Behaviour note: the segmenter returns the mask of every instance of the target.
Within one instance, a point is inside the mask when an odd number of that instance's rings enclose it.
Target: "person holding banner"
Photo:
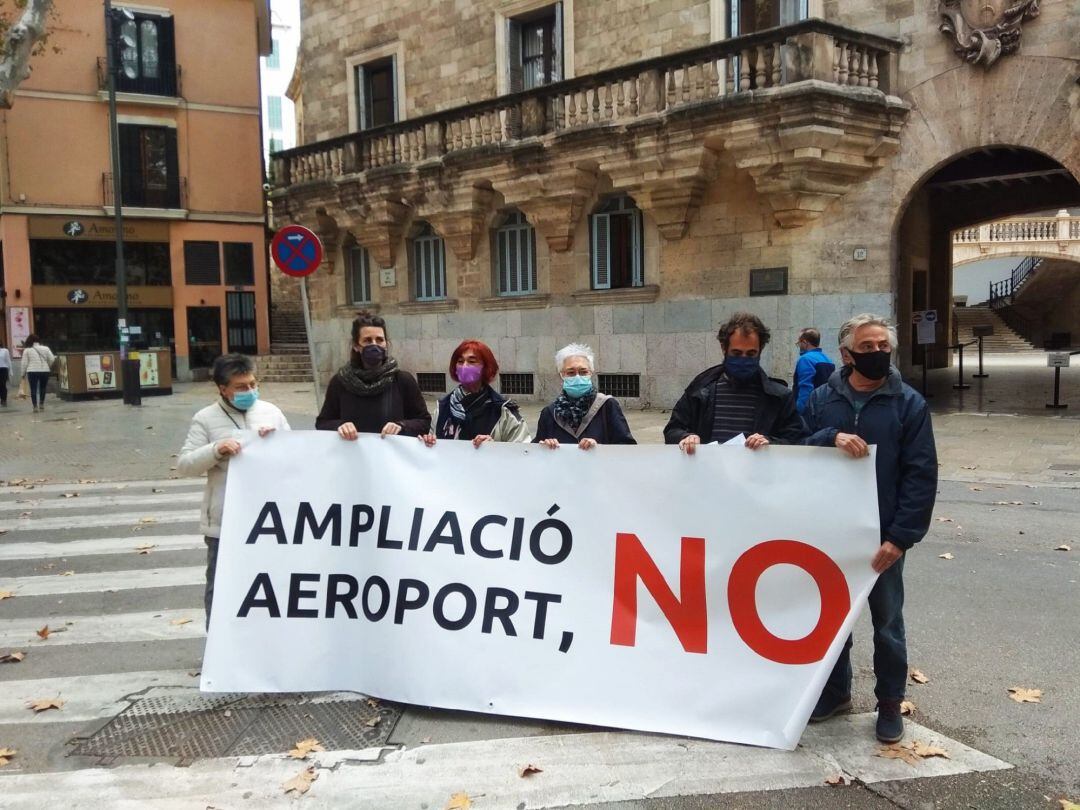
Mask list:
[[[219,400],[195,413],[177,462],[177,471],[184,476],[207,475],[200,525],[207,548],[207,563],[204,602],[208,629],[213,597],[216,567],[229,459],[242,451],[242,431],[253,431],[264,438],[276,430],[291,430],[284,414],[275,406],[259,398],[255,364],[251,357],[240,354],[226,354],[215,359],[212,370],[212,379],[218,388]]]
[[[882,545],[871,562],[879,576],[869,596],[873,630],[877,707],[876,737],[890,744],[903,738],[904,730],[901,712],[908,672],[905,629],[903,614],[904,589],[902,576],[905,553],[924,537],[929,528],[936,497],[938,465],[930,414],[924,398],[904,382],[890,360],[897,345],[896,330],[885,318],[866,314],[849,319],[840,330],[840,352],[845,366],[811,394],[803,417],[809,434],[805,444],[836,447],[856,460],[870,455],[869,445],[876,445],[875,463]],[[852,670],[850,660],[852,640],[849,636],[809,720],[819,722],[851,709]]]
[[[538,422],[537,434],[533,441],[555,450],[562,444],[577,444],[581,450],[589,450],[600,444],[637,444],[617,400],[596,390],[594,382],[595,357],[589,346],[573,343],[558,351],[555,356],[556,368],[562,380],[562,391],[556,399],[542,410]]]
[[[459,384],[456,389],[439,400],[434,433],[423,434],[420,438],[429,447],[434,447],[438,438],[470,440],[477,449],[485,442],[530,442],[529,429],[516,404],[492,388],[491,384],[498,372],[499,366],[490,348],[478,340],[466,340],[455,349],[450,358],[449,374]]]
[[[725,443],[741,435],[746,436],[745,447],[756,450],[770,445],[798,443],[804,435],[794,396],[784,381],[768,377],[760,365],[760,356],[770,340],[770,331],[756,315],[739,311],[720,327],[717,337],[724,352],[724,362],[701,373],[692,381],[674,407],[664,431],[665,443],[678,445],[687,455],[693,455],[699,443]]]
[[[399,368],[396,360],[389,356],[389,341],[384,318],[362,310],[352,322],[351,360],[339,369],[328,385],[322,408],[315,422],[316,430],[335,430],[344,440],[357,440],[359,433],[377,433],[383,436],[393,435],[418,436],[429,433],[431,417],[415,377]]]

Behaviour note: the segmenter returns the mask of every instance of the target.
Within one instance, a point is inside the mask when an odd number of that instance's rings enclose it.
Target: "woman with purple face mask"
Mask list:
[[[490,348],[479,340],[465,340],[452,353],[449,369],[450,375],[459,385],[454,391],[439,400],[434,432],[420,437],[428,447],[433,447],[439,439],[470,440],[476,448],[489,441],[508,442],[527,442],[531,439],[528,428],[515,403],[494,390],[490,385],[498,372],[498,365]]]

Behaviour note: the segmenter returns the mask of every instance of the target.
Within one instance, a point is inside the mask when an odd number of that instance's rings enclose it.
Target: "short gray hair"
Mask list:
[[[580,356],[585,358],[591,371],[595,371],[595,357],[592,349],[588,345],[576,343],[571,343],[556,352],[555,359],[556,371],[560,373],[566,360],[572,357]]]
[[[891,349],[895,350],[898,345],[898,340],[896,328],[887,318],[869,313],[863,313],[853,317],[843,324],[839,333],[839,345],[849,350],[853,349],[855,331],[864,326],[879,326],[886,329]]]
[[[216,385],[223,386],[228,385],[234,376],[248,374],[256,374],[256,365],[254,359],[249,356],[238,353],[231,353],[217,357],[214,361],[212,368],[211,376]]]

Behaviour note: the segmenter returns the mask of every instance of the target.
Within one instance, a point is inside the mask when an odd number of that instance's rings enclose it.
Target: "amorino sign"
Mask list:
[[[116,288],[111,286],[42,285],[36,285],[32,288],[33,302],[34,306],[40,308],[114,308],[118,305]],[[127,307],[144,308],[172,308],[173,304],[172,288],[167,286],[128,286],[127,291]]]
[[[28,223],[29,238],[34,239],[60,239],[74,241],[82,240],[91,241],[114,240],[116,236],[115,222],[111,219],[102,217],[30,216]],[[169,226],[168,222],[125,219],[123,227],[123,237],[129,241],[169,242]]]

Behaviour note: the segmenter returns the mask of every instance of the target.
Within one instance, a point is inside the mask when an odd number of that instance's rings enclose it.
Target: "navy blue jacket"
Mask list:
[[[849,368],[834,372],[826,385],[819,387],[810,395],[803,418],[809,437],[802,443],[817,446],[834,446],[837,432],[856,434],[877,448],[876,465],[879,509],[882,542],[889,541],[904,549],[909,549],[923,538],[928,531],[936,498],[938,464],[929,408],[921,395],[902,381],[899,371],[893,366],[884,385],[872,394],[857,417],[853,403],[853,392],[848,382]]]
[[[546,439],[556,439],[562,444],[576,444],[587,437],[593,439],[599,444],[638,444],[633,436],[621,407],[615,398],[609,397],[602,404],[592,419],[577,436],[558,423],[554,414],[554,407],[551,403],[543,409],[539,417],[537,432],[532,442],[536,443]]]

